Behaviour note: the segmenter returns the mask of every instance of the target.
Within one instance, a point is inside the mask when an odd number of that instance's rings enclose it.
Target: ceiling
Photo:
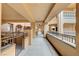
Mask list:
[[[55,16],[62,10],[68,6],[70,4],[64,3],[66,4],[62,3],[61,4],[59,3],[10,3],[6,4],[2,4],[2,19],[5,20],[11,20],[9,21],[14,20],[26,20],[32,22],[40,21],[47,22],[49,21],[47,20],[51,20],[51,19],[55,17],[53,16]]]
[[[46,3],[42,4],[38,3],[39,4],[25,4],[28,5],[30,10],[32,14],[33,15],[34,15],[35,20],[38,21],[43,21],[47,15],[50,11],[51,9],[54,5],[55,4],[50,3],[44,4]]]
[[[72,9],[76,9],[76,3],[73,3],[71,4],[66,8]]]
[[[18,13],[12,8],[6,4],[3,4],[2,7],[2,19],[5,20],[24,20],[25,18],[21,15]]]
[[[45,23],[47,23],[56,16],[58,15],[56,14],[58,14],[63,10],[69,5],[71,4],[68,3],[59,3],[55,4],[55,5],[52,9],[49,14],[45,20]]]
[[[28,20],[32,20],[39,21],[43,21],[47,15],[50,11],[52,7],[54,4],[49,3],[45,3],[39,4],[41,3],[35,4],[22,4],[18,3],[20,4],[3,4],[2,6],[3,10],[2,15],[4,17],[1,17],[5,20],[6,19],[11,20],[15,19],[13,20],[21,20],[19,19],[23,20],[25,19]],[[21,13],[20,14],[20,12],[21,12]],[[22,16],[22,14],[23,14],[23,15]]]

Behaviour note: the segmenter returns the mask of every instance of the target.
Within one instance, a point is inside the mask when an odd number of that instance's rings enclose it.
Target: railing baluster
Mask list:
[[[66,42],[66,43],[71,45],[71,43],[76,45],[75,39],[76,41],[75,36],[67,35],[68,34],[63,34],[55,32],[52,32],[52,34],[60,38],[62,42],[63,41]],[[72,44],[72,46],[73,46],[73,45]]]

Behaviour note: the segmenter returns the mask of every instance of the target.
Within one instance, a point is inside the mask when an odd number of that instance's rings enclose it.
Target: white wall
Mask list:
[[[6,23],[4,24],[2,24],[1,27],[1,31],[4,32],[9,32],[10,30],[10,24]],[[16,25],[21,24],[23,26],[31,26],[31,23],[12,23],[13,25],[13,31],[15,32]]]
[[[9,32],[10,30],[10,24],[6,23],[7,24],[2,24],[1,27],[1,31],[4,32]]]
[[[21,22],[17,23],[11,22],[13,25],[13,30],[15,33],[16,26],[20,24],[20,25],[25,26],[31,26],[31,23],[23,23]],[[22,30],[20,31],[23,31],[23,27]]]
[[[46,33],[49,31],[49,27],[48,24],[45,24],[44,29],[44,37],[46,37]]]
[[[58,32],[63,34],[63,23],[64,25],[63,18],[63,11],[61,11],[58,15]]]
[[[45,38],[46,34],[49,30],[49,24],[57,24],[57,18],[55,16],[53,19],[46,24],[44,26],[44,36]]]

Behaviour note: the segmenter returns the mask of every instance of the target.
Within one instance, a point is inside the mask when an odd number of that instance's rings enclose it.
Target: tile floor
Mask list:
[[[17,56],[58,56],[57,52],[54,50],[54,49],[45,38],[44,39],[42,34],[39,34],[37,37],[32,40],[32,45],[28,47],[27,48],[22,50],[21,53]]]

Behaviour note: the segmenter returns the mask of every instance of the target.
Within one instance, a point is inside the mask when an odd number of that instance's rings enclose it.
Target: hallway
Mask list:
[[[28,3],[30,4],[26,3],[19,3],[21,4],[16,3],[12,4],[14,3],[9,4],[11,3],[2,3],[4,4],[0,4],[1,10],[3,11],[0,11],[1,13],[1,38],[0,43],[1,41],[0,46],[1,50],[0,55],[3,56],[66,56],[79,55],[79,34],[78,36],[79,30],[79,22],[78,24],[79,16],[79,12],[77,15],[76,11],[77,13],[79,9],[79,4],[75,3]]]
[[[42,34],[39,34],[37,37],[32,40],[32,45],[23,50],[19,55],[20,56],[58,56],[58,55],[55,51],[53,47],[52,49],[52,47],[46,39],[44,39]]]

